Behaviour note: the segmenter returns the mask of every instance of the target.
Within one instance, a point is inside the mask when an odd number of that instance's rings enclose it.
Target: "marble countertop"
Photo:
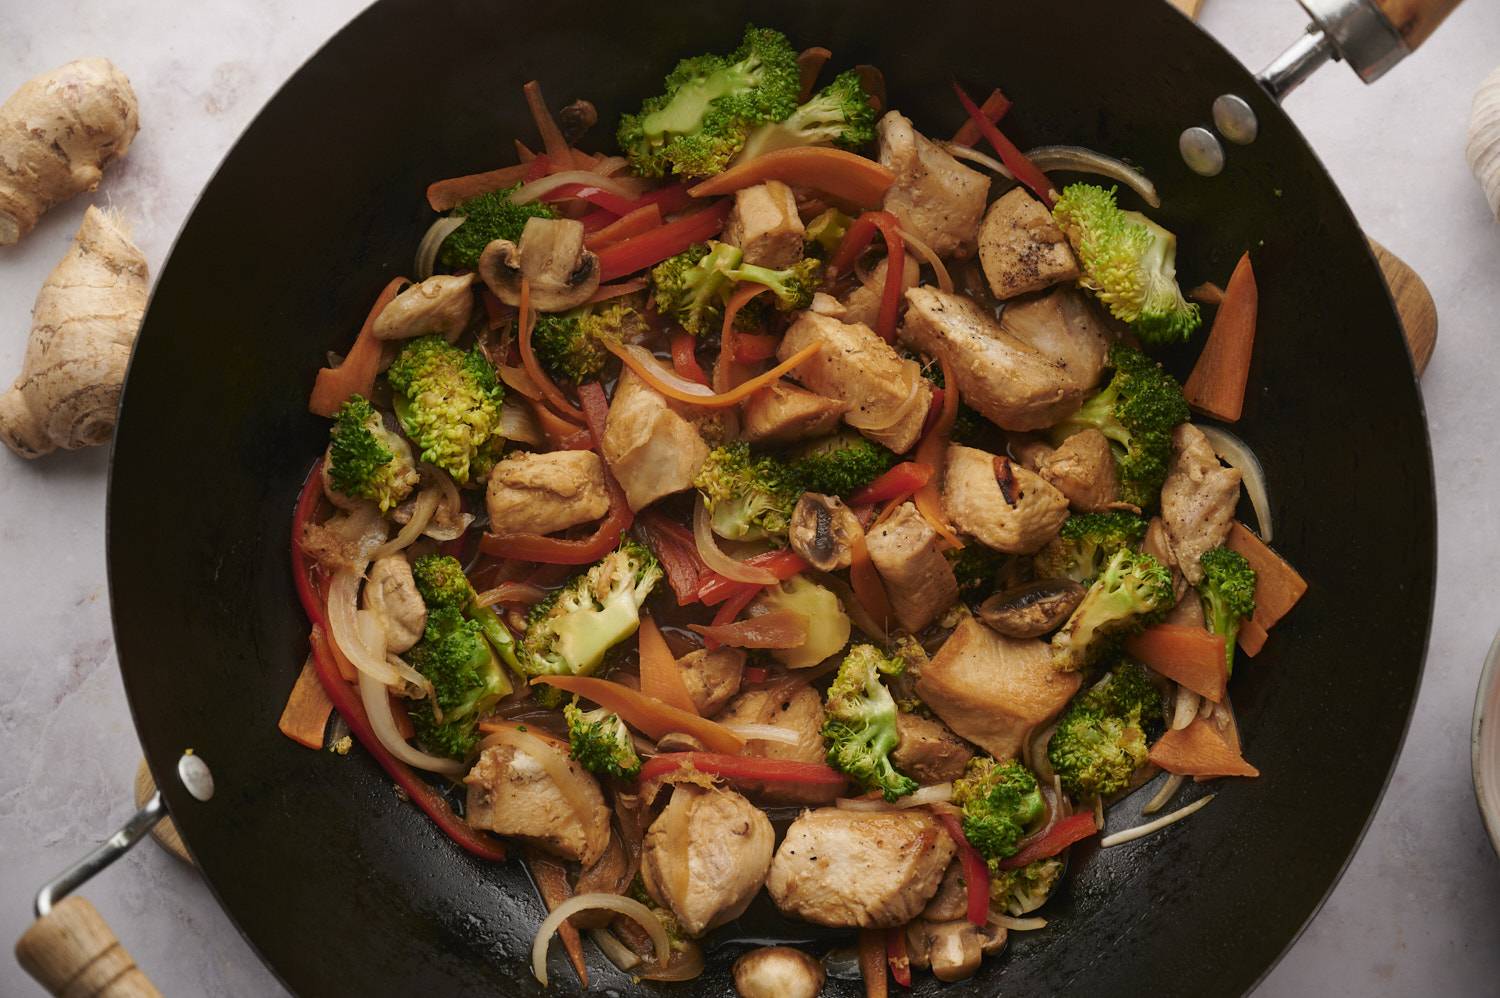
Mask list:
[[[1371,89],[1343,67],[1329,67],[1289,100],[1289,110],[1324,159],[1369,233],[1421,272],[1437,300],[1442,332],[1424,386],[1436,462],[1441,529],[1437,613],[1422,691],[1402,759],[1368,835],[1327,905],[1260,989],[1261,995],[1493,994],[1500,978],[1500,868],[1474,807],[1467,756],[1470,714],[1483,655],[1500,621],[1492,558],[1500,548],[1500,464],[1488,456],[1500,419],[1494,373],[1500,366],[1500,232],[1462,158],[1469,101],[1478,81],[1500,61],[1500,5],[1476,0],[1462,7],[1423,50]],[[0,449],[0,600],[8,638],[0,668],[0,894],[0,938],[17,939],[30,918],[30,897],[43,879],[77,858],[129,815],[131,782],[139,753],[116,666],[109,621],[104,558],[106,453],[101,449],[27,463]],[[94,201],[125,208],[155,273],[202,186],[242,129],[286,76],[364,5],[364,0],[198,0],[189,4],[160,0],[8,4],[0,45],[0,94],[40,71],[81,56],[107,54],[130,76],[139,95],[143,129],[125,162],[107,176]],[[240,996],[282,993],[190,868],[145,843],[86,889],[140,963],[168,995]],[[0,249],[0,372],[19,370],[34,293],[66,247],[88,200],[82,197],[51,213],[21,246]],[[1292,0],[1207,0],[1202,23],[1252,68],[1262,66],[1302,29],[1304,16]],[[41,994],[13,961],[0,959],[0,994]]]

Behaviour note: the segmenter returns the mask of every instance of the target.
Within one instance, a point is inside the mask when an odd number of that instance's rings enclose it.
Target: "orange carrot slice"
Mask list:
[[[720,724],[671,706],[656,698],[617,683],[593,677],[561,676],[545,676],[532,679],[532,685],[545,684],[567,692],[574,693],[618,714],[627,724],[638,729],[653,739],[658,739],[670,732],[682,732],[698,738],[709,751],[737,755],[744,749],[744,740]]]
[[[799,70],[799,103],[805,103],[812,94],[821,70],[831,57],[831,51],[823,47],[811,47],[800,52],[797,58]]]
[[[312,656],[309,655],[292,689],[278,723],[279,730],[289,738],[310,749],[322,749],[327,722],[334,706],[320,682]]]
[[[1170,773],[1210,778],[1222,776],[1260,776],[1259,771],[1243,759],[1240,753],[1229,745],[1209,721],[1197,717],[1186,728],[1169,731],[1150,748],[1149,761]]]
[[[695,714],[699,713],[684,683],[681,671],[654,619],[644,615],[639,624],[638,640],[641,692],[677,709]]]
[[[562,415],[583,424],[584,418],[583,411],[571,403],[546,373],[536,358],[532,345],[532,336],[536,319],[530,308],[530,292],[528,279],[522,276],[519,300],[519,320],[518,347],[523,366],[531,380],[541,392],[544,399]]]
[[[728,194],[775,179],[794,186],[810,188],[861,207],[877,207],[896,178],[892,171],[873,160],[847,151],[826,147],[797,147],[773,151],[756,157],[696,185],[688,191],[694,198]]]
[[[642,357],[621,344],[601,339],[602,344],[645,381],[653,389],[669,398],[695,406],[709,408],[721,408],[735,405],[806,361],[821,348],[821,343],[812,343],[775,367],[727,391],[715,394],[701,395],[682,390],[663,378],[663,372],[658,364]]]
[[[1263,648],[1268,638],[1267,631],[1251,619],[1242,621],[1238,636],[1238,645],[1243,652],[1252,657],[1258,654]]]
[[[1249,254],[1245,252],[1235,267],[1201,354],[1184,386],[1184,396],[1192,408],[1225,422],[1235,423],[1242,414],[1246,386],[1252,357],[1258,306],[1258,291]]]
[[[443,212],[453,209],[463,202],[480,195],[511,187],[523,180],[530,167],[527,162],[484,172],[436,181],[428,186],[426,196],[430,207],[435,211]]]
[[[376,318],[395,297],[403,284],[409,283],[405,277],[396,277],[391,280],[376,299],[349,352],[337,368],[322,368],[316,375],[315,384],[309,400],[309,410],[315,414],[331,418],[337,414],[341,406],[350,396],[357,394],[367,397],[372,393],[381,358],[383,343],[372,335]]]
[[[585,244],[590,251],[597,251],[622,240],[645,232],[663,225],[660,204],[653,202],[630,212],[586,237]]]
[[[1218,703],[1223,700],[1227,681],[1224,637],[1200,628],[1168,624],[1156,624],[1132,636],[1124,642],[1127,653],[1161,674],[1198,694]],[[1197,599],[1190,592],[1188,599]]]
[[[523,84],[524,96],[543,143],[543,148],[553,170],[562,170],[581,167],[574,163],[573,152],[567,143],[547,106],[539,84],[535,79]]]
[[[1227,541],[1228,547],[1245,557],[1257,574],[1255,595],[1256,609],[1251,619],[1262,631],[1268,631],[1297,603],[1307,590],[1307,583],[1289,564],[1261,541],[1259,537],[1236,521],[1231,527]]]

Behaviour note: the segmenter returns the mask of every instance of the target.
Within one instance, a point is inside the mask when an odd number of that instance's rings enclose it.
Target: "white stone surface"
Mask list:
[[[1441,523],[1438,608],[1424,684],[1402,762],[1369,834],[1325,909],[1258,992],[1269,996],[1480,995],[1500,989],[1500,865],[1483,835],[1469,782],[1467,734],[1474,689],[1485,649],[1500,621],[1493,563],[1500,544],[1500,468],[1488,454],[1500,421],[1496,316],[1500,314],[1500,233],[1462,159],[1469,99],[1479,80],[1500,61],[1500,5],[1470,0],[1424,50],[1371,89],[1342,67],[1329,67],[1289,101],[1291,112],[1323,157],[1369,232],[1421,272],[1437,298],[1443,332],[1424,386],[1436,455]],[[0,938],[16,939],[27,923],[33,889],[124,819],[138,751],[115,665],[104,580],[104,452],[94,451],[27,463],[0,451],[0,599],[7,638],[0,673]],[[125,208],[155,272],[200,189],[240,131],[285,77],[364,4],[359,0],[194,0],[12,2],[0,20],[0,94],[41,70],[84,55],[107,54],[131,76],[141,101],[143,129],[125,164],[108,176],[94,200]],[[192,872],[147,843],[91,885],[87,892],[168,995],[277,995],[277,987]],[[65,248],[89,199],[81,198],[53,212],[21,246],[0,249],[0,373],[19,369],[34,292]],[[1207,0],[1203,24],[1252,67],[1260,67],[1302,28],[1301,10],[1290,0]],[[40,994],[12,961],[0,960],[0,995]]]

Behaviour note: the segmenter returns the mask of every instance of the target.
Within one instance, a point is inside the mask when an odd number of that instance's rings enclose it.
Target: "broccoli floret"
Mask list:
[[[828,208],[806,225],[804,238],[808,251],[824,258],[832,256],[841,244],[853,219],[836,208]]]
[[[460,204],[449,213],[451,217],[463,217],[466,221],[446,237],[439,250],[439,260],[446,267],[475,269],[485,247],[492,241],[499,239],[518,242],[529,218],[557,218],[557,212],[549,205],[539,201],[522,204],[514,204],[509,197],[522,185],[518,184],[509,188],[478,195]]]
[[[645,328],[645,320],[633,301],[627,298],[614,300],[594,307],[584,306],[567,312],[538,314],[532,335],[532,343],[537,359],[544,369],[555,378],[579,384],[600,377],[611,353],[601,344],[607,342],[635,341]]]
[[[592,773],[629,780],[637,778],[642,764],[628,729],[620,716],[603,708],[586,712],[577,707],[576,700],[564,707],[572,758]]]
[[[1116,638],[1135,631],[1171,608],[1175,601],[1170,571],[1150,555],[1122,548],[1112,556],[1069,619],[1051,640],[1053,666],[1062,671],[1076,671],[1096,661]]]
[[[441,606],[430,609],[423,638],[407,652],[409,663],[432,683],[434,693],[425,703],[426,708],[412,711],[412,720],[420,741],[434,752],[461,759],[470,755],[478,739],[477,723],[512,687],[479,622],[467,619],[457,607]]]
[[[715,533],[726,539],[748,541],[770,538],[785,539],[791,514],[801,492],[794,479],[780,461],[768,456],[752,457],[747,443],[740,441],[719,446],[712,450],[694,478],[694,484],[702,495]]]
[[[1062,716],[1048,745],[1048,759],[1067,792],[1082,797],[1106,797],[1126,788],[1134,772],[1148,760],[1148,740],[1163,727],[1163,700],[1140,666],[1127,660],[1105,676],[1098,684],[1076,697]]]
[[[384,513],[407,498],[419,480],[408,443],[397,434],[386,428],[379,413],[362,396],[355,394],[343,403],[331,429],[328,453],[328,477],[333,489],[347,496],[375,501]]]
[[[1227,673],[1232,674],[1237,635],[1243,620],[1254,614],[1255,606],[1256,572],[1242,555],[1225,547],[1217,547],[1199,557],[1204,577],[1197,587],[1203,606],[1205,617],[1211,631],[1224,637]]]
[[[892,695],[881,682],[880,675],[898,676],[906,666],[901,658],[888,656],[872,645],[860,644],[852,647],[846,655],[830,688],[825,706],[826,718],[820,734],[828,741],[827,758],[829,764],[852,777],[868,790],[880,790],[887,801],[894,801],[917,790],[917,782],[897,771],[888,757],[900,742],[896,726],[898,710]]]
[[[949,562],[959,586],[960,595],[966,598],[972,598],[989,593],[995,587],[997,574],[1007,557],[1003,554],[982,544],[972,543],[958,549],[951,549],[944,552]]]
[[[796,109],[801,84],[796,52],[782,33],[748,26],[740,47],[727,57],[704,55],[682,60],[664,81],[664,94],[644,101],[639,113],[623,116],[616,137],[638,175],[657,178],[671,172],[688,176],[708,176],[722,171],[743,145],[750,130],[763,123],[784,120]]]
[[[826,87],[804,104],[800,105],[783,121],[764,124],[752,131],[736,158],[738,164],[777,149],[830,144],[847,149],[856,149],[874,141],[876,114],[855,70],[847,70],[839,75]]]
[[[459,610],[466,619],[474,622],[502,660],[512,669],[520,673],[514,638],[493,608],[478,605],[476,593],[457,559],[451,556],[431,554],[417,558],[412,564],[412,574],[419,593],[428,609],[451,608]]]
[[[718,331],[722,324],[725,306],[731,281],[726,271],[738,265],[743,255],[739,249],[724,243],[697,244],[653,267],[651,279],[656,309],[661,314],[669,316],[691,334],[699,336]]]
[[[408,341],[386,373],[394,393],[393,404],[401,426],[418,447],[422,459],[447,471],[460,486],[488,474],[503,452],[504,440],[500,432],[500,409],[505,391],[492,364],[478,347],[466,352],[450,345],[438,336],[425,336]]]
[[[1061,444],[1068,436],[1086,429],[1097,429],[1110,439],[1120,477],[1122,500],[1144,509],[1156,504],[1171,462],[1173,429],[1190,416],[1180,385],[1156,363],[1137,350],[1117,343],[1110,349],[1109,362],[1115,372],[1108,385],[1052,430],[1053,444]]]
[[[659,563],[647,548],[631,538],[624,539],[617,549],[535,606],[528,616],[528,628],[517,650],[521,672],[531,677],[552,675],[585,676],[594,674],[602,664],[607,651],[637,631],[640,607],[662,575]]]
[[[1079,283],[1095,292],[1116,318],[1129,323],[1145,343],[1162,346],[1186,341],[1202,324],[1198,306],[1186,300],[1177,282],[1175,266],[1176,237],[1138,212],[1120,210],[1116,203],[1114,190],[1079,182],[1066,187],[1053,208],[1053,217],[1067,233],[1085,272]]]
[[[1034,557],[1035,574],[1040,578],[1063,578],[1086,584],[1093,580],[1107,561],[1121,548],[1138,548],[1147,531],[1148,525],[1145,520],[1126,511],[1113,511],[1102,513],[1075,514],[1065,520],[1057,535]]]
[[[787,268],[779,270],[747,264],[738,265],[726,273],[732,281],[755,283],[769,287],[775,296],[777,309],[781,311],[794,311],[808,308],[821,282],[822,261],[810,256]]]
[[[1063,862],[1055,857],[1035,861],[1023,867],[1012,870],[998,869],[998,862],[992,862],[990,885],[992,905],[1002,908],[1010,915],[1020,917],[1038,909],[1045,903],[1064,868]]]
[[[1027,828],[1043,815],[1046,806],[1035,778],[1019,761],[1000,763],[990,758],[977,757],[970,760],[963,777],[953,783],[953,802],[963,810],[962,825],[965,837],[987,860],[998,861],[1015,854]]]
[[[894,465],[898,457],[886,448],[867,439],[855,432],[846,430],[804,445],[791,453],[787,461],[789,474],[801,490],[839,496],[845,498],[869,484]]]

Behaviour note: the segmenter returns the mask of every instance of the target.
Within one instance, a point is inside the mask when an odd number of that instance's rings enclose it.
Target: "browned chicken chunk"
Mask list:
[[[1080,512],[1100,512],[1119,507],[1119,483],[1116,465],[1108,439],[1101,431],[1091,428],[1070,436],[1040,463],[1040,475],[1066,497],[1071,508]]]
[[[990,178],[962,164],[942,148],[916,131],[907,117],[890,110],[876,123],[880,163],[895,172],[896,181],[886,193],[883,208],[896,216],[902,227],[931,247],[940,256],[972,256],[989,189]]]
[[[973,757],[973,750],[940,721],[912,713],[900,712],[897,717],[898,745],[892,755],[892,760],[899,771],[925,785],[944,783],[961,777],[969,760]]]
[[[743,405],[742,436],[752,443],[783,444],[830,433],[837,427],[843,414],[849,408],[847,403],[823,397],[782,379],[753,394]]]
[[[766,814],[743,797],[731,791],[678,784],[669,803],[645,835],[640,869],[647,892],[658,902],[671,911],[686,934],[695,937],[742,914],[765,881],[776,837]]]
[[[537,739],[536,753],[552,753],[551,761],[568,774],[568,787],[559,787],[531,751],[518,752],[511,745],[495,745],[483,751],[463,782],[467,785],[466,820],[471,826],[526,841],[553,855],[591,867],[609,845],[610,814],[596,780],[568,755],[568,751]]]
[[[1239,498],[1241,474],[1238,470],[1223,466],[1203,432],[1188,422],[1177,427],[1173,435],[1173,461],[1161,491],[1162,517],[1171,549],[1183,574],[1189,583],[1196,585],[1204,576],[1199,560],[1203,554],[1225,543]]]
[[[450,342],[455,341],[467,326],[472,313],[474,300],[473,287],[477,276],[471,273],[460,276],[438,275],[405,289],[381,311],[370,331],[377,340],[396,340],[430,334],[441,335]]]
[[[1155,558],[1162,564],[1170,569],[1173,579],[1174,593],[1179,609],[1184,601],[1198,604],[1199,600],[1183,601],[1188,586],[1170,545],[1165,524],[1160,515],[1151,519],[1140,549]]]
[[[1015,554],[1034,554],[1055,535],[1068,513],[1067,499],[1043,478],[1005,457],[953,443],[949,446],[942,496],[943,509],[956,529],[1001,552]]]
[[[965,618],[923,670],[916,687],[920,697],[954,732],[1001,760],[1014,758],[1034,729],[1053,720],[1083,682],[1079,674],[1060,672],[1052,667],[1050,646],[1038,639],[1014,639],[1002,636],[973,618]]]
[[[610,408],[602,441],[602,453],[623,489],[632,510],[639,510],[663,496],[687,490],[710,450],[691,423],[667,404],[667,400],[627,368],[621,374]]]
[[[697,649],[678,659],[677,664],[688,693],[700,715],[707,717],[716,713],[739,691],[746,655],[741,649],[724,646],[715,650]]]
[[[1017,186],[991,204],[984,218],[979,235],[979,255],[987,281],[996,298],[1004,300],[1078,278],[1079,268],[1064,232],[1054,222],[1049,211],[1023,188]]]
[[[885,584],[894,615],[903,629],[914,633],[925,627],[951,606],[958,599],[958,585],[950,563],[942,552],[939,536],[911,502],[906,502],[882,523],[872,528],[867,537],[867,547],[870,558]]]
[[[726,222],[722,237],[723,241],[740,248],[744,255],[744,263],[778,269],[790,267],[803,258],[804,226],[799,215],[794,194],[786,184],[775,179],[736,191],[734,206]]]
[[[417,589],[406,555],[399,553],[376,559],[369,568],[362,598],[366,609],[373,611],[380,623],[385,636],[387,652],[403,654],[422,638],[428,615],[426,605]]]
[[[602,518],[609,510],[609,500],[605,485],[603,464],[596,453],[586,450],[563,450],[544,453],[513,452],[494,467],[486,489],[486,503],[490,519],[490,532],[497,534],[531,533],[546,534]]]
[[[799,737],[796,743],[754,740],[747,743],[743,754],[760,757],[818,763],[826,762],[826,747],[821,732],[825,719],[821,695],[809,685],[799,684],[748,690],[738,695],[716,719],[724,724],[768,724],[794,732]],[[840,795],[842,788],[788,785],[746,788],[746,792],[760,800],[785,804],[814,804],[830,802]]]
[[[920,374],[920,365],[914,360],[904,358],[865,325],[844,323],[831,317],[804,311],[786,333],[778,349],[778,359],[784,360],[811,344],[821,344],[821,350],[796,369],[795,376],[805,386],[820,395],[850,405],[843,418],[865,436],[901,454],[914,445],[920,435],[932,398],[931,384]]]
[[[918,914],[933,895],[956,849],[936,817],[912,811],[867,813],[825,808],[804,813],[789,827],[773,861],[765,884],[772,899],[785,914],[824,926],[878,928],[903,925]]]

